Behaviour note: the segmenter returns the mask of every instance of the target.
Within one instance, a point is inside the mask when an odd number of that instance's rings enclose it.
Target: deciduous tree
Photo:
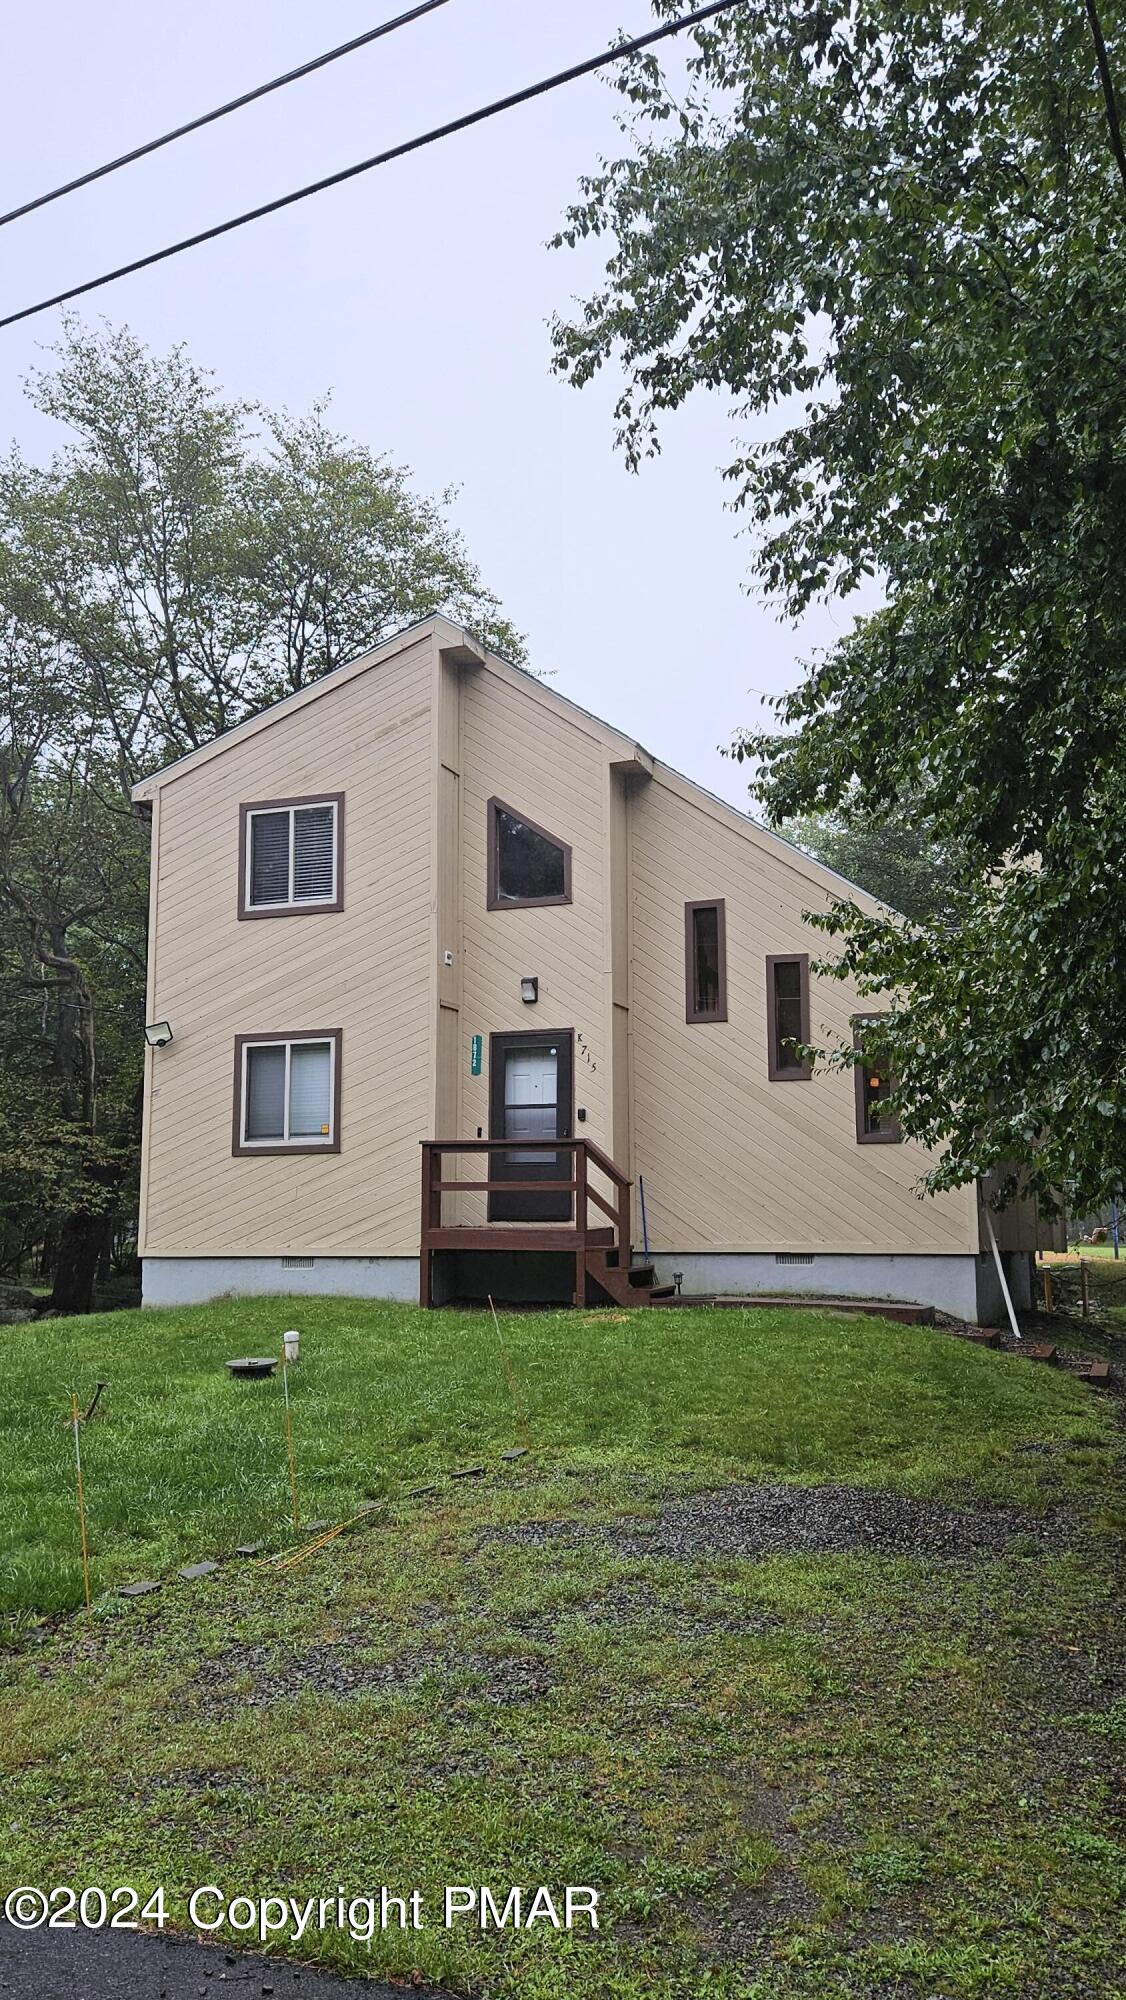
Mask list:
[[[625,368],[617,434],[632,463],[657,445],[660,421],[701,386],[730,394],[744,435],[726,470],[733,500],[753,521],[758,578],[788,614],[877,577],[887,602],[807,669],[766,730],[737,745],[757,763],[757,793],[775,821],[856,803],[872,824],[892,824],[903,795],[923,790],[935,835],[963,855],[941,922],[897,923],[842,905],[829,925],[863,990],[896,989],[886,1029],[904,1129],[940,1149],[930,1185],[959,1183],[1019,1152],[1042,1195],[1058,1187],[1083,1212],[1119,1189],[1126,1157],[1126,968],[1120,907],[1126,863],[1126,370],[1126,164],[1115,88],[1126,70],[1126,18],[1095,0],[919,0],[780,0],[772,8],[741,7],[698,30],[688,92],[677,100],[651,60],[637,63],[624,84],[635,110],[630,150],[587,182],[562,238],[605,237],[607,280],[576,320],[556,327],[558,366],[579,385],[613,357]]]
[[[147,837],[129,802],[130,786],[147,771],[194,748],[430,612],[445,610],[516,659],[522,643],[480,578],[440,503],[415,493],[403,468],[332,431],[323,404],[303,419],[228,400],[182,349],[154,357],[126,330],[92,332],[72,321],[51,368],[32,379],[32,401],[66,430],[62,446],[46,466],[11,452],[0,470],[0,1257],[17,1264],[33,1244],[47,1243],[57,1309],[88,1310],[111,1231],[136,1210],[144,994]]]

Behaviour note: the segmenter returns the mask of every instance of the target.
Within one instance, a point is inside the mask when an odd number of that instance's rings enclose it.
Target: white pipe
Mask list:
[[[1011,1296],[1005,1276],[989,1209],[983,1203],[983,1214],[998,1278],[1004,1299],[1014,1339],[1019,1343],[1022,1339]]]

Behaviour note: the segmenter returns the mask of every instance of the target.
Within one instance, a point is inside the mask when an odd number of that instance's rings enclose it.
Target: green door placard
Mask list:
[[[483,1038],[481,1034],[475,1034],[471,1037],[470,1058],[470,1075],[476,1077],[482,1074],[483,1049]]]

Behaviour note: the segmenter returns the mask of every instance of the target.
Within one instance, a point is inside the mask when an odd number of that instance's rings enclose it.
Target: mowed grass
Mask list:
[[[423,1929],[269,1935],[267,1948],[322,1967],[497,2000],[1125,2000],[1126,1647],[1121,1614],[1121,1473],[1116,1406],[1058,1373],[933,1332],[818,1312],[555,1313],[491,1318],[319,1300],[274,1300],[14,1328],[0,1347],[0,1507],[11,1648],[0,1666],[0,1894],[21,1883],[165,1890],[168,1929],[186,1931],[191,1889],[214,1882],[226,1897],[422,1895]],[[1030,1510],[996,1556],[687,1552],[661,1537],[662,1515],[731,1480],[866,1486],[968,1509],[997,1502]],[[303,1337],[292,1402],[304,1513],[333,1517],[374,1495],[365,1524],[289,1571],[235,1561],[192,1583],[173,1581],[175,1565],[253,1540],[290,1544],[280,1384],[231,1384],[223,1359],[273,1349],[291,1324]],[[502,1906],[512,1886],[592,1884],[601,1896],[599,1933],[442,1926],[448,1883],[489,1885]],[[94,1615],[33,1620],[80,1597],[68,1398],[101,1376],[111,1384],[83,1440],[99,1598]],[[111,1586],[141,1574],[166,1578],[160,1593],[128,1603]],[[243,1951],[258,1940],[224,1926],[213,1941]],[[488,1467],[479,1481],[444,1476],[473,1463]]]
[[[74,1608],[82,1593],[70,1395],[85,1405],[98,1378],[108,1383],[94,1420],[81,1431],[94,1591],[168,1572],[184,1561],[227,1556],[242,1541],[278,1542],[288,1531],[289,1504],[281,1380],[232,1382],[223,1363],[237,1354],[278,1352],[284,1328],[301,1331],[301,1362],[289,1377],[302,1519],[338,1518],[367,1498],[393,1498],[412,1486],[521,1444],[586,1465],[624,1466],[702,1484],[738,1477],[849,1481],[925,1495],[966,1489],[1032,1506],[1099,1482],[1109,1430],[1104,1413],[1069,1381],[926,1330],[820,1312],[642,1311],[502,1315],[499,1335],[487,1312],[438,1312],[345,1300],[271,1298],[17,1326],[0,1336],[0,1613],[29,1616]],[[1068,1447],[1049,1462],[1015,1447],[1048,1440]]]

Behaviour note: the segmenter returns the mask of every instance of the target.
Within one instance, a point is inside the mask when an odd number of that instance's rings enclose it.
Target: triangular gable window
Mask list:
[[[488,908],[493,909],[570,903],[571,899],[571,847],[494,797],[488,804]]]

